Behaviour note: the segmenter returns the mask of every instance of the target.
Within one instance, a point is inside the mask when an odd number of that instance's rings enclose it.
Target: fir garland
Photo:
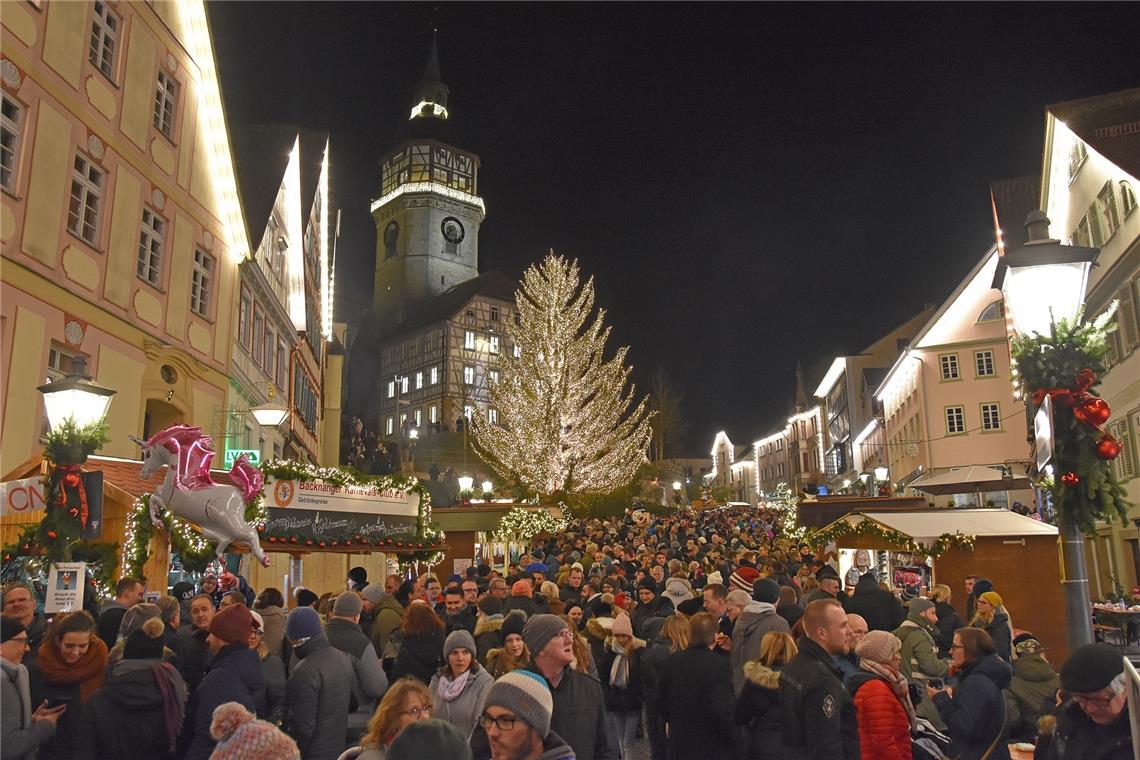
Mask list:
[[[950,549],[955,547],[970,551],[975,548],[976,537],[956,532],[952,534],[946,533],[939,536],[931,545],[927,546],[921,544],[905,533],[879,525],[871,520],[863,518],[859,523],[853,525],[845,520],[838,521],[830,526],[810,533],[807,540],[813,545],[822,546],[834,541],[838,544],[840,539],[851,537],[868,537],[883,541],[898,547],[900,551],[907,551],[936,558]]]
[[[1059,516],[1077,526],[1088,535],[1094,533],[1096,520],[1111,521],[1118,518],[1126,525],[1129,506],[1111,463],[1097,455],[1097,443],[1105,437],[1099,427],[1078,418],[1071,403],[1066,403],[1070,397],[1100,399],[1095,390],[1105,369],[1104,357],[1108,354],[1107,324],[1115,310],[1115,304],[1094,322],[1081,324],[1081,314],[1072,322],[1064,320],[1052,324],[1048,335],[1017,336],[1012,340],[1011,355],[1023,397],[1032,399],[1035,411],[1047,396],[1053,396],[1054,437],[1054,477],[1041,484],[1050,491]]]
[[[546,509],[527,510],[516,506],[506,513],[501,519],[493,534],[493,541],[508,541],[515,536],[527,540],[540,533],[555,534],[565,529],[567,520],[556,518]]]

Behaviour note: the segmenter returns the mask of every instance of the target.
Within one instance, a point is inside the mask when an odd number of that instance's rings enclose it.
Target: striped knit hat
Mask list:
[[[209,734],[218,741],[210,760],[261,760],[268,757],[277,760],[300,760],[301,754],[295,741],[272,724],[258,719],[238,702],[227,702],[215,708]]]
[[[520,669],[511,672],[499,678],[490,689],[485,700],[485,706],[496,706],[509,710],[532,727],[544,738],[549,734],[553,705],[553,700],[551,692],[545,680],[539,675],[530,671]]]
[[[759,571],[752,567],[748,566],[742,566],[730,575],[730,589],[738,589],[751,594],[753,590],[753,584],[759,576]]]

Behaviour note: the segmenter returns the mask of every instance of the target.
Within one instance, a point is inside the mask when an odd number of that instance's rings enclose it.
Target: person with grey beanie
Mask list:
[[[753,601],[747,604],[737,619],[733,628],[730,658],[732,669],[733,693],[738,696],[743,688],[745,680],[745,664],[760,657],[760,642],[768,632],[790,633],[790,628],[786,620],[776,613],[776,604],[779,599],[779,585],[770,578],[761,578],[754,581],[752,595]]]
[[[523,630],[524,642],[531,653],[531,664],[527,669],[542,676],[550,687],[553,701],[551,728],[569,744],[578,760],[617,760],[610,747],[603,692],[598,679],[574,669],[573,633],[566,622],[557,616],[548,614],[537,614],[527,620]]]
[[[938,657],[935,639],[937,616],[935,604],[927,598],[917,597],[909,601],[907,618],[892,632],[902,643],[902,660],[899,670],[909,681],[917,681],[946,678],[949,668],[949,662]]]
[[[312,607],[297,607],[287,615],[285,635],[299,661],[292,668],[286,684],[286,724],[289,735],[293,737],[306,760],[335,760],[344,749],[353,690],[356,683],[356,675],[349,655],[332,646],[322,627],[319,614]]]
[[[433,716],[447,721],[457,728],[467,740],[472,736],[483,708],[485,698],[494,681],[490,674],[476,660],[476,646],[471,633],[464,629],[457,629],[447,636],[443,648],[444,664],[432,678],[429,687],[434,700]]]
[[[530,671],[518,670],[501,677],[488,693],[480,720],[480,725],[471,741],[475,760],[574,760],[575,756],[572,748],[550,728],[553,705],[553,697],[544,678]]]
[[[351,741],[361,736],[376,705],[376,701],[382,697],[388,687],[388,680],[378,658],[373,644],[360,628],[361,598],[355,591],[344,591],[336,597],[325,631],[330,644],[350,657],[356,675],[353,699],[356,709],[348,717],[348,736]]]

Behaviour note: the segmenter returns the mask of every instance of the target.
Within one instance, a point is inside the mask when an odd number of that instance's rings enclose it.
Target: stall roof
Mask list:
[[[907,485],[911,488],[937,495],[1014,490],[1030,489],[1033,485],[1025,475],[1014,473],[1010,479],[1004,479],[1001,471],[993,467],[974,465],[937,475],[928,472]]]
[[[1058,535],[1058,527],[1002,509],[947,509],[910,512],[853,512],[840,519],[856,524],[861,519],[869,519],[886,527],[906,534],[917,540],[927,539],[932,540],[944,534],[961,533],[978,537],[997,536],[1019,536]]]

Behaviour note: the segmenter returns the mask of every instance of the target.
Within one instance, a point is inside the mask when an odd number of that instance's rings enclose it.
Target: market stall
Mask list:
[[[839,550],[867,549],[886,553],[886,566],[889,580],[898,580],[895,573],[925,575],[920,585],[945,584],[953,591],[953,604],[965,621],[964,579],[968,574],[990,579],[1004,600],[1014,628],[1033,632],[1050,650],[1050,661],[1062,663],[1068,652],[1056,527],[1006,510],[994,509],[927,510],[903,512],[851,512],[813,534],[813,541],[833,541]]]

